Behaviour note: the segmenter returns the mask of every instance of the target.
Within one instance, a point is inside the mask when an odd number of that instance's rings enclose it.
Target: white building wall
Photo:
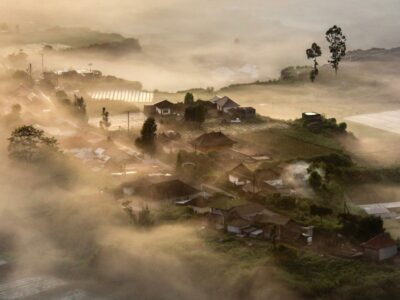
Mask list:
[[[379,260],[383,260],[391,258],[397,254],[398,250],[397,251],[397,246],[394,246],[385,248],[379,250]]]
[[[234,184],[238,186],[244,185],[249,181],[239,181],[241,180],[237,177],[233,175],[229,174],[229,181]]]
[[[168,109],[163,108],[165,109],[161,109],[157,107],[156,108],[156,112],[161,115],[170,115],[171,113],[171,109],[167,108]]]
[[[238,227],[232,226],[227,226],[227,231],[231,233],[240,234],[241,232],[241,231]]]

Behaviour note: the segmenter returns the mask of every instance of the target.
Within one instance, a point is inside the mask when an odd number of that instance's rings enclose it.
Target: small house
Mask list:
[[[191,200],[195,198],[204,194],[199,190],[185,183],[178,179],[173,179],[175,180],[170,180],[152,184],[148,188],[148,192],[153,200],[165,201],[181,205],[188,203]]]
[[[225,97],[219,98],[214,100],[214,102],[217,106],[217,109],[218,111],[227,113],[229,110],[240,107],[240,105],[228,97],[226,95]]]
[[[152,182],[146,178],[140,178],[135,180],[122,183],[120,187],[121,187],[121,191],[124,197],[125,196],[140,195],[144,195],[149,186],[153,183]]]
[[[197,197],[186,203],[186,205],[192,209],[194,213],[201,214],[209,214],[223,216],[226,211],[233,207],[232,202],[232,198],[222,194],[217,193],[213,195],[208,194],[205,191],[202,195]]]
[[[186,203],[187,206],[191,208],[194,213],[203,215],[211,213],[212,210],[210,206],[210,200],[202,196],[199,196],[195,198]]]
[[[322,115],[318,113],[314,112],[303,112],[302,115],[302,120],[309,123],[314,122],[321,122],[322,120]]]
[[[249,202],[249,203],[244,204],[234,207],[233,208],[229,210],[227,214],[228,218],[233,218],[238,217],[247,220],[252,220],[255,216],[260,215],[264,214],[263,213],[266,209],[261,204]]]
[[[209,133],[205,133],[198,137],[194,140],[190,142],[190,143],[194,149],[202,152],[206,152],[217,151],[231,148],[236,142],[232,140],[221,132],[214,132],[214,131]]]
[[[396,242],[386,233],[382,233],[361,244],[364,250],[364,256],[370,259],[380,261],[384,260],[389,259],[397,255],[398,251],[398,246]]]
[[[247,167],[242,163],[241,163],[228,172],[228,181],[237,186],[242,186],[253,181],[254,177],[253,172]]]
[[[251,227],[251,222],[247,220],[245,220],[241,218],[233,218],[227,222],[227,226],[226,228],[227,232],[237,234],[243,234],[245,229]]]
[[[229,113],[232,117],[233,118],[245,119],[254,118],[256,115],[256,109],[252,107],[238,107],[230,109],[229,108]]]
[[[157,140],[162,143],[170,143],[168,142],[179,140],[181,137],[180,133],[173,130],[168,130],[164,132],[163,132],[158,135]]]
[[[242,190],[247,193],[252,194],[258,194],[263,191],[263,190],[259,188],[255,182],[254,181],[252,182],[248,182],[244,185],[242,186]]]
[[[290,222],[290,218],[271,211],[266,209],[265,209],[262,214],[256,215],[253,219],[254,224],[259,227],[264,229],[264,238],[270,239],[274,238],[278,240],[281,239],[282,229],[284,227]]]
[[[172,115],[174,112],[174,108],[175,104],[167,100],[164,100],[155,104],[154,105],[156,114],[163,116],[168,115]]]

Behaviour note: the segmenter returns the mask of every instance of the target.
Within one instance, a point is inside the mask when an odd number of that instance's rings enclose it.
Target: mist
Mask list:
[[[57,85],[46,90],[42,85],[41,72],[66,69],[99,69],[105,75],[141,82],[144,90],[153,91],[157,101],[166,99],[182,103],[186,88],[214,88],[206,91],[194,90],[194,99],[207,100],[217,95],[231,97],[243,107],[254,106],[262,122],[235,125],[210,124],[245,145],[244,134],[288,128],[304,111],[316,111],[340,122],[351,116],[384,110],[399,110],[399,62],[341,62],[337,77],[327,62],[329,51],[323,34],[333,24],[341,26],[348,39],[348,49],[400,46],[398,31],[400,25],[400,1],[363,0],[326,2],[307,0],[2,0],[0,3],[0,22],[19,29],[8,36],[0,32],[0,249],[13,266],[4,281],[15,282],[22,278],[41,276],[58,280],[65,290],[81,290],[88,294],[87,299],[302,299],[270,256],[253,259],[255,240],[234,238],[241,250],[224,245],[227,236],[214,232],[206,236],[206,220],[194,216],[187,220],[161,221],[150,228],[140,228],[120,204],[127,200],[118,198],[116,191],[124,181],[111,176],[110,169],[95,173],[91,167],[62,152],[54,160],[37,165],[12,161],[7,150],[10,134],[18,125],[31,124],[51,135],[53,128],[64,147],[63,138],[70,135],[86,140],[89,131],[102,142],[120,138],[140,155],[134,141],[139,134],[143,119],[136,120],[137,128],[114,134],[96,127],[101,117],[101,105],[89,99],[85,118],[98,118],[86,125],[71,112],[75,104],[66,104],[55,96],[62,86],[70,96],[75,93],[77,86]],[[400,162],[400,137],[349,122],[345,137],[322,136],[343,148],[331,148],[283,134],[282,141],[292,140],[299,149],[273,144],[274,140],[249,141],[248,150],[272,148],[271,161],[291,157],[281,176],[298,194],[306,198],[316,196],[307,183],[309,163],[297,151],[344,151],[363,167],[391,166]],[[72,38],[79,46],[44,41],[21,43],[20,37],[48,32],[49,28],[88,28],[96,33],[116,33],[117,38],[138,38],[139,50],[124,55],[106,54],[87,48],[88,45]],[[288,66],[312,65],[304,53],[313,41],[322,45],[324,54],[319,58],[320,72],[316,81],[265,82],[279,78],[281,70]],[[382,200],[400,196],[399,188],[391,184],[356,186],[349,193],[358,204],[382,194]],[[190,137],[202,133],[204,128],[168,128],[170,124],[159,122],[158,133],[164,130],[181,130],[185,148]],[[104,101],[112,118],[139,106]],[[10,67],[7,55],[23,50],[28,55],[27,62],[17,68]],[[225,180],[229,165],[213,170],[212,176]],[[31,63],[33,75],[15,79],[16,69],[25,70]],[[159,171],[150,159],[150,165],[139,159],[143,170]],[[21,113],[9,123],[14,105],[20,104]],[[159,163],[164,168],[172,153],[162,153]],[[21,97],[16,91],[21,88],[29,91]],[[132,203],[141,203],[142,198],[132,196]],[[43,89],[50,97],[36,96]],[[45,44],[55,48],[44,53]],[[150,203],[155,212],[161,205]]]
[[[126,58],[121,61],[115,62],[93,58],[67,60],[69,66],[76,68],[86,67],[89,61],[105,72],[133,80],[140,80],[146,89],[155,89],[173,91],[191,88],[212,86],[218,88],[232,83],[265,80],[278,77],[281,69],[289,65],[301,65],[308,64],[304,52],[314,41],[324,46],[324,32],[335,23],[341,25],[348,39],[348,49],[376,47],[394,47],[400,44],[397,32],[400,8],[398,1],[386,1],[384,6],[376,0],[327,3],[316,1],[264,1],[254,0],[244,3],[237,1],[200,2],[192,0],[188,1],[176,0],[147,2],[143,1],[103,1],[86,0],[71,5],[70,1],[38,1],[33,7],[30,0],[6,1],[0,3],[1,19],[12,24],[20,24],[22,30],[30,30],[57,26],[74,27],[80,26],[107,32],[117,32],[129,37],[139,38],[144,54]],[[59,68],[57,60],[49,58],[47,62],[48,68]]]

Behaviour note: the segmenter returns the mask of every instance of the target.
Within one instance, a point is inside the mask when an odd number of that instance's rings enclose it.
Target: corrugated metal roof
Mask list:
[[[133,90],[119,89],[113,90],[101,90],[91,91],[87,94],[94,100],[102,100],[121,101],[130,102],[145,103],[149,103],[153,102],[154,96],[153,92]]]

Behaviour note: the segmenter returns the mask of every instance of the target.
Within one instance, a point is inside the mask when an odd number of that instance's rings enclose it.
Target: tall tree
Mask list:
[[[35,162],[40,160],[46,157],[49,152],[56,152],[58,149],[57,144],[57,140],[53,137],[47,137],[44,133],[44,131],[36,128],[31,125],[25,125],[15,129],[10,135],[8,148],[9,156],[13,159],[21,161],[30,162]]]
[[[100,126],[102,129],[107,128],[111,126],[111,122],[109,120],[109,113],[104,106],[102,109],[102,118],[99,123],[100,123]]]
[[[326,39],[330,45],[329,44],[329,48],[331,55],[331,56],[328,62],[332,67],[335,71],[336,75],[338,70],[340,61],[341,61],[342,57],[344,57],[346,53],[346,38],[343,34],[341,28],[335,25],[329,29],[326,33]]]
[[[80,97],[75,95],[75,100],[74,105],[79,115],[83,120],[87,120],[86,108],[86,104],[83,97]]]
[[[184,104],[187,105],[192,105],[194,102],[194,97],[192,93],[188,92],[189,93],[186,93],[184,100]]]
[[[313,69],[310,73],[310,78],[313,83],[315,79],[319,72],[318,69],[318,65],[317,58],[321,56],[322,54],[321,48],[318,44],[314,43],[310,46],[312,47],[306,50],[307,59],[313,59],[314,64],[314,68]]]
[[[149,116],[143,124],[143,128],[142,126],[140,141],[141,139],[142,144],[147,145],[153,145],[155,140],[157,128],[157,125],[154,118]]]
[[[205,120],[206,115],[207,111],[203,104],[198,103],[200,104],[192,105],[190,106],[185,109],[185,112],[184,117],[186,121],[198,122],[200,124],[204,122]]]

